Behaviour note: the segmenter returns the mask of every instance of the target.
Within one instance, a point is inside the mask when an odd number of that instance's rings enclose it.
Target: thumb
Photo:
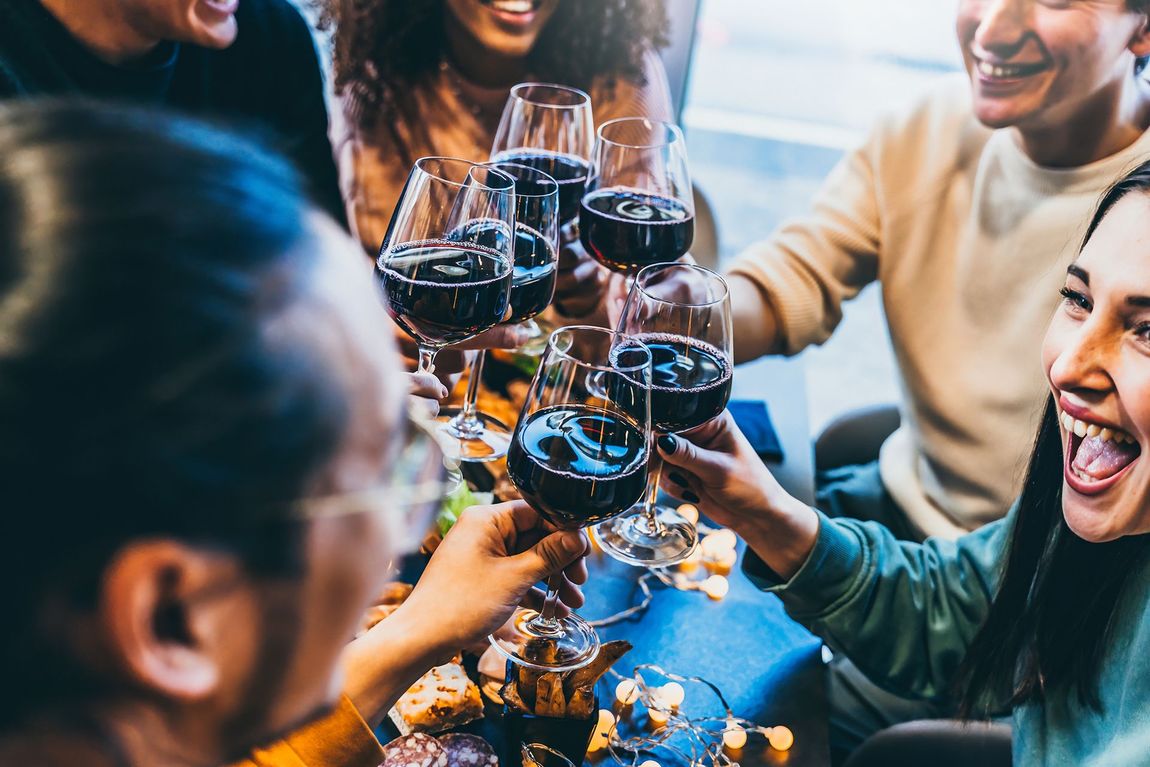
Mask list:
[[[584,534],[576,531],[563,531],[551,534],[541,540],[530,549],[516,556],[516,559],[522,562],[527,574],[535,582],[561,571],[587,553],[588,543]]]
[[[674,466],[687,469],[705,484],[714,484],[720,482],[726,473],[725,463],[723,454],[715,451],[703,449],[682,437],[667,434],[659,436],[657,442],[659,451],[665,462]]]

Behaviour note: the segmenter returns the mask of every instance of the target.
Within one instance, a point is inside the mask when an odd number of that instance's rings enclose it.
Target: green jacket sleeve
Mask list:
[[[1000,559],[1004,554],[1014,513],[955,541],[932,539],[923,544],[900,543],[881,525],[821,516],[817,542],[806,562],[788,582],[780,583],[753,554],[744,561],[744,571],[760,588],[778,594],[790,615],[822,638],[834,650],[848,656],[874,683],[901,695],[935,698],[945,695],[966,650],[987,615],[997,587]]]

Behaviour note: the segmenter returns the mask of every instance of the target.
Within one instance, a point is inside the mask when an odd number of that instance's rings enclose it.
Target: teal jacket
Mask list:
[[[778,594],[790,615],[825,640],[831,648],[846,655],[877,684],[901,694],[932,698],[945,693],[966,649],[989,612],[1014,515],[951,542],[932,539],[920,545],[896,541],[886,529],[877,524],[821,517],[817,542],[806,562],[788,582],[782,583],[750,553],[743,569],[760,588]],[[1013,712],[1013,761],[1016,766],[1059,765],[1086,767],[1150,765],[1150,564],[1141,565],[1118,612],[1112,645],[1108,648],[1100,681],[1101,713],[1079,706],[1074,696],[1049,696],[1044,703],[1021,706]]]

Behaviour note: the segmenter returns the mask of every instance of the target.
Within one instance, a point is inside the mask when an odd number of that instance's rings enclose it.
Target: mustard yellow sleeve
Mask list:
[[[347,697],[342,695],[337,707],[327,716],[301,728],[282,740],[267,747],[254,750],[250,756],[231,767],[377,767],[383,760],[382,749],[373,732]]]

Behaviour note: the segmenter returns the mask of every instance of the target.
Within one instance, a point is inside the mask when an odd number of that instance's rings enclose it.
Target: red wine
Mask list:
[[[588,163],[580,157],[531,149],[518,149],[496,155],[493,161],[517,163],[547,173],[558,183],[559,207],[559,221],[561,226],[568,224],[578,217],[588,171]]]
[[[580,234],[583,247],[603,265],[616,272],[633,273],[650,264],[675,260],[688,251],[693,239],[694,226],[693,215],[681,202],[624,188],[608,188],[592,192],[582,199],[580,219]]]
[[[508,451],[507,462],[509,477],[526,501],[546,519],[562,529],[575,529],[591,525],[619,514],[634,505],[642,496],[647,478],[648,448],[646,434],[629,419],[600,408],[576,405],[561,405],[538,410],[518,426]]]
[[[652,355],[651,415],[654,429],[659,432],[670,433],[684,431],[700,426],[718,415],[724,410],[730,397],[732,382],[732,368],[726,354],[713,346],[700,341],[666,333],[637,334],[636,339],[647,345]]]
[[[432,347],[439,347],[465,340],[498,324],[505,318],[509,303],[512,271],[501,257],[473,243],[436,240],[412,243],[393,253],[385,264],[380,263],[388,313],[413,338]]]
[[[550,305],[555,291],[557,274],[555,253],[546,237],[535,230],[523,225],[517,225],[516,232],[513,276],[510,300],[511,312],[510,322],[521,322],[532,318]]]

